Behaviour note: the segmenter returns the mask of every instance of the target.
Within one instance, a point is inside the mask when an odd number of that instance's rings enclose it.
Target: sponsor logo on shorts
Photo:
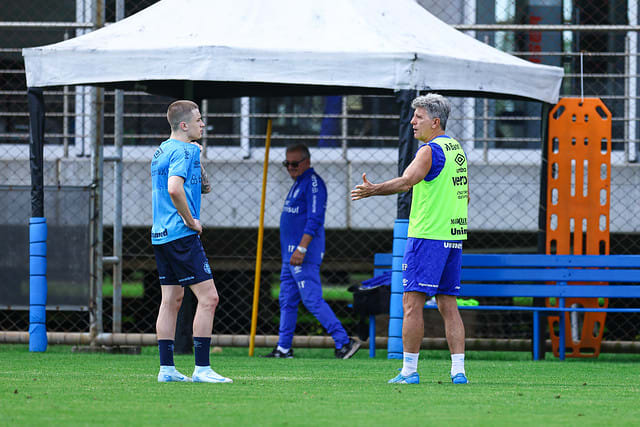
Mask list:
[[[211,269],[209,263],[205,261],[203,265],[203,267],[204,271],[208,274],[211,274]]]
[[[196,277],[194,276],[190,276],[183,278],[177,280],[180,282],[189,281],[187,280],[192,280]]]
[[[438,286],[439,285],[432,284],[418,283],[418,286],[425,287],[433,288],[437,288]]]
[[[444,248],[457,249],[462,249],[462,243],[446,242],[444,242],[443,245]]]
[[[298,274],[302,272],[302,266],[295,266],[294,269],[294,274]]]

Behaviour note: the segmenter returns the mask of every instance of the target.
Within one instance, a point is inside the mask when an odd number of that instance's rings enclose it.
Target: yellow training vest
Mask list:
[[[439,136],[430,141],[441,147],[445,156],[444,167],[436,178],[430,181],[422,180],[413,187],[412,202],[409,220],[408,237],[438,240],[467,240],[467,216],[468,194],[467,161],[465,154],[460,144],[455,140],[446,136]]]

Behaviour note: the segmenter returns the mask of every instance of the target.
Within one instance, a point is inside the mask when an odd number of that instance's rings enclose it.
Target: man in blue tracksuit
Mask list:
[[[301,300],[305,306],[319,321],[335,341],[335,358],[348,359],[361,347],[359,341],[350,339],[344,328],[322,296],[320,277],[320,268],[325,248],[324,220],[327,200],[327,190],[323,181],[310,166],[310,152],[305,144],[295,144],[286,148],[286,159],[283,163],[294,182],[286,198],[280,220],[280,237],[282,261],[280,294],[279,298],[281,319],[278,344],[274,350],[264,357],[293,358],[292,342],[297,320],[298,306]]]

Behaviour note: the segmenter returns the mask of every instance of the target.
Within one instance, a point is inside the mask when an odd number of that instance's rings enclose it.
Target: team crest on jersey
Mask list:
[[[204,271],[208,274],[211,274],[211,270],[210,266],[208,262],[204,262],[203,267]]]

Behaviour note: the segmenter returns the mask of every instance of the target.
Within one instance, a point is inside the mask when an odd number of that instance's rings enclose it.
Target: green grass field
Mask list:
[[[471,384],[453,386],[448,379],[449,357],[445,351],[422,351],[419,367],[422,383],[418,385],[390,385],[385,382],[395,374],[402,361],[386,359],[385,351],[378,351],[378,358],[371,360],[364,348],[352,360],[335,360],[331,349],[296,349],[296,359],[278,360],[247,357],[247,348],[225,348],[222,353],[210,355],[213,368],[235,380],[234,384],[156,383],[158,359],[156,348],[143,348],[141,355],[127,355],[72,353],[68,346],[50,346],[46,353],[29,353],[26,345],[0,345],[0,425],[27,425],[333,425],[638,425],[640,417],[640,355],[602,355],[598,360],[569,360],[561,362],[548,355],[546,360],[534,363],[528,353],[472,352],[467,353],[466,367]],[[193,368],[193,356],[176,356],[176,367],[189,376]],[[258,348],[256,354],[263,354],[271,350]]]

